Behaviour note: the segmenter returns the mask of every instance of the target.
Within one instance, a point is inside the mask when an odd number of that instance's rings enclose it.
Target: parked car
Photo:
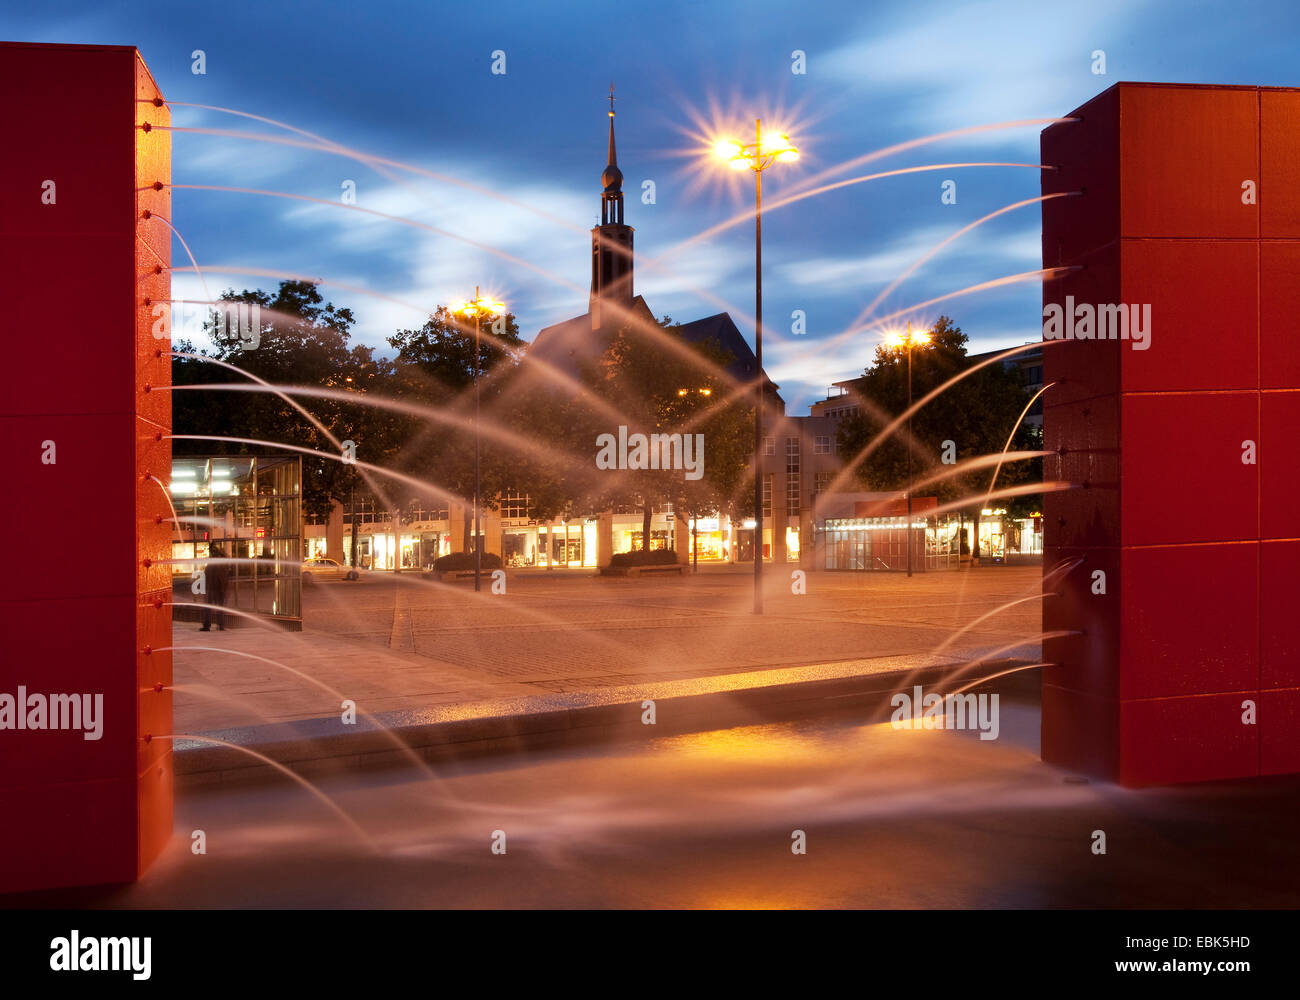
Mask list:
[[[306,561],[303,566],[302,575],[304,582],[333,579],[338,580],[359,580],[359,574],[356,569],[344,566],[336,560],[328,558],[314,558]]]

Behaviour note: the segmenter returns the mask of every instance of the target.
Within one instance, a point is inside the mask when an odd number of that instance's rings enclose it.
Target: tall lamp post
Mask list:
[[[483,296],[477,285],[474,299],[457,305],[453,311],[464,316],[473,316],[475,325],[474,350],[474,369],[473,378],[475,394],[475,413],[474,420],[475,444],[473,517],[474,525],[474,588],[477,593],[481,588],[481,570],[480,517],[481,503],[480,480],[480,389],[479,382],[480,366],[480,319],[484,314],[498,316],[505,312],[505,305],[490,296]]]
[[[892,347],[905,347],[907,359],[907,384],[908,388],[907,405],[907,439],[906,444],[908,473],[907,471],[906,512],[907,522],[905,538],[906,552],[906,575],[910,578],[913,574],[913,534],[912,511],[913,476],[912,449],[912,417],[910,412],[913,404],[912,383],[912,350],[914,345],[927,345],[931,340],[929,332],[918,332],[914,334],[909,319],[906,335],[892,334],[887,340]]]
[[[755,492],[754,507],[754,614],[763,614],[762,573],[763,559],[763,482],[762,474],[764,383],[762,352],[762,172],[777,162],[794,162],[800,155],[786,135],[773,133],[765,137],[761,128],[761,120],[756,120],[755,143],[744,145],[728,140],[719,141],[714,147],[714,154],[736,170],[748,169],[754,171],[756,184],[755,241],[755,346],[756,383],[754,473]]]

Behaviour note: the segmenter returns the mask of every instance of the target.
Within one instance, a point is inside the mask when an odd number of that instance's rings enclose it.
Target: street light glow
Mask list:
[[[790,163],[799,160],[799,152],[785,133],[772,132],[759,136],[755,143],[744,145],[729,139],[719,140],[712,145],[713,155],[734,170],[752,169],[760,172],[776,162]]]
[[[739,156],[742,150],[740,145],[730,140],[719,140],[713,147],[714,153],[717,158],[724,161],[730,161]]]
[[[909,326],[908,332],[892,331],[888,332],[885,337],[885,344],[891,348],[900,349],[909,346],[923,346],[928,344],[933,340],[929,331],[911,331]]]
[[[455,313],[467,316],[495,315],[500,316],[506,311],[506,305],[490,295],[480,295],[473,300],[460,302],[452,308]]]

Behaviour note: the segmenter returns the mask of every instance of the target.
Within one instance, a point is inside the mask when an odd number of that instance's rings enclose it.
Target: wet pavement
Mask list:
[[[1037,760],[1038,708],[1032,696],[1002,694],[998,739],[983,741],[975,731],[899,729],[842,712],[835,717],[660,736],[649,726],[641,743],[501,756],[432,769],[392,769],[320,779],[319,788],[349,819],[287,780],[243,787],[178,790],[174,842],[139,884],[40,894],[21,899],[22,905],[129,907],[1224,907],[1295,907],[1300,904],[1300,867],[1294,864],[1300,778],[1290,777],[1134,791],[1078,780]],[[203,831],[207,854],[191,851],[197,830]],[[800,830],[808,853],[791,852]],[[1105,834],[1105,854],[1094,853],[1099,831]]]

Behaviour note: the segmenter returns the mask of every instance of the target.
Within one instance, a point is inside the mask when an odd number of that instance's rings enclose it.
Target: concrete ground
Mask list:
[[[414,574],[367,574],[360,582],[322,581],[303,589],[304,629],[297,634],[258,624],[201,634],[192,622],[174,624],[175,733],[194,733],[338,716],[345,697],[372,714],[474,705],[564,694],[578,700],[585,694],[673,683],[679,690],[708,678],[778,668],[782,679],[860,673],[945,662],[1017,645],[1022,658],[1036,656],[1041,619],[1040,566],[1002,566],[922,575],[809,573],[806,595],[792,594],[790,573],[769,568],[763,617],[752,615],[752,572],[715,567],[681,577],[603,578],[586,571],[510,571],[504,596],[492,594],[488,583],[476,595],[470,581],[441,584]]]
[[[567,907],[1212,908],[1300,906],[1300,869],[1294,863],[1295,803],[1300,781],[1295,776],[1134,791],[1082,781],[1039,762],[1036,699],[1003,695],[999,739],[984,742],[973,732],[898,729],[851,712],[670,735],[645,727],[636,742],[492,757],[440,766],[339,774],[317,779],[317,796],[283,778],[271,784],[220,786],[178,792],[175,835],[160,860],[133,885],[30,894],[4,902],[22,907]],[[1137,917],[1128,933],[1240,933],[1233,920],[1193,918],[1176,926],[1166,917],[1153,925]],[[791,852],[797,830],[806,838],[806,854]],[[204,832],[205,854],[192,851],[196,830]],[[1099,831],[1105,834],[1105,853],[1095,851]]]

